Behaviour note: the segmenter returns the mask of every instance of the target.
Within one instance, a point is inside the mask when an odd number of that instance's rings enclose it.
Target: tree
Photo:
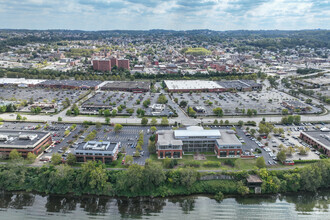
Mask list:
[[[148,107],[151,103],[150,99],[148,99],[143,102],[143,106],[146,108],[148,108]]]
[[[133,157],[130,155],[126,155],[125,160],[125,165],[129,165],[133,164]]]
[[[109,109],[107,109],[103,111],[103,113],[105,117],[109,117],[111,114]]]
[[[241,128],[244,124],[244,123],[241,119],[239,122],[238,120],[238,124]]]
[[[188,104],[187,101],[182,100],[179,105],[181,108],[185,108],[187,105]]]
[[[137,149],[134,154],[134,157],[140,157],[140,153]]]
[[[224,194],[222,192],[218,192],[214,197],[217,202],[219,202],[223,200],[224,198]]]
[[[62,161],[61,155],[57,153],[54,153],[51,158],[51,163],[54,165],[59,165]]]
[[[188,107],[187,112],[189,116],[194,117],[196,115],[196,111],[191,107]]]
[[[22,120],[22,116],[19,114],[17,114],[16,119],[17,120]]]
[[[33,153],[31,152],[30,151],[27,155],[27,160],[31,163],[33,163],[35,160],[37,156]]]
[[[277,159],[282,163],[284,163],[286,160],[286,154],[284,150],[280,150],[277,154]]]
[[[213,112],[216,116],[221,117],[223,116],[223,112],[222,108],[218,107],[216,108],[215,109],[214,107]]]
[[[64,135],[64,136],[68,136],[70,133],[70,131],[69,130],[65,130]]]
[[[143,125],[147,125],[148,123],[148,119],[144,117],[141,119],[141,124]]]
[[[271,123],[265,122],[260,122],[259,125],[259,133],[261,134],[265,134],[267,136],[274,128],[274,127]]]
[[[113,118],[114,117],[117,115],[117,110],[115,109],[113,109],[111,113]]]
[[[154,126],[157,125],[157,119],[153,118],[152,118],[150,122],[150,124]]]
[[[149,140],[148,145],[148,149],[149,153],[152,153],[150,154],[155,153],[156,153],[156,148],[155,141],[153,141]]]
[[[310,150],[308,147],[305,147],[301,146],[297,149],[299,149],[299,154],[302,155],[307,155]]]
[[[120,124],[115,124],[114,129],[115,132],[118,132],[122,130],[123,126]]]
[[[266,167],[265,159],[262,157],[258,157],[260,158],[257,158],[256,162],[256,166],[259,168],[263,168]]]
[[[295,149],[294,148],[290,146],[290,148],[289,146],[286,150],[286,154],[291,155],[295,152]]]
[[[110,124],[110,118],[108,117],[105,118],[105,123],[108,124]]]
[[[62,122],[63,118],[62,120],[62,117],[58,117],[58,122]]]
[[[134,109],[132,108],[128,108],[130,109],[126,109],[126,112],[131,115],[134,113]]]
[[[213,123],[215,125],[219,124],[218,120],[216,118]]]
[[[164,94],[160,94],[157,100],[157,103],[162,104],[166,104],[168,101],[165,95]]]
[[[15,149],[13,149],[9,154],[9,159],[12,160],[17,160],[22,159],[22,157],[21,153],[20,153]]]
[[[286,109],[282,109],[282,115],[288,115],[288,109],[284,108]]]
[[[229,121],[227,119],[225,122],[226,125],[229,125]]]
[[[167,118],[165,117],[163,117],[161,121],[161,125],[166,126],[170,125],[169,124],[169,122]]]
[[[102,126],[103,125],[99,122],[96,122],[95,125],[97,130],[100,130]]]
[[[182,186],[190,187],[197,181],[197,177],[198,175],[197,171],[191,168],[189,168],[181,169],[183,168],[179,169],[180,173],[180,182]]]
[[[137,152],[138,151],[142,151],[142,147],[140,143],[138,143],[136,147]]]
[[[163,164],[164,168],[170,168],[171,159],[167,157],[163,159]]]
[[[239,194],[244,196],[245,195],[249,193],[249,188],[247,186],[246,187],[242,181],[239,181],[237,184],[237,191]]]
[[[301,120],[301,116],[299,115],[295,115],[294,118],[294,123],[296,124],[300,124]]]
[[[157,128],[155,126],[151,126],[153,127],[150,127],[150,131],[153,133],[157,131]]]
[[[254,112],[250,109],[248,109],[247,112],[247,116],[251,117],[253,113]]]
[[[76,162],[76,158],[74,154],[70,153],[67,155],[67,157],[66,161],[68,165],[74,165]]]

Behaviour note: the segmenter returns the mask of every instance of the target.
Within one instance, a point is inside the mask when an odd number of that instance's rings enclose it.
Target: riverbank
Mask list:
[[[300,168],[289,170],[271,170],[263,169],[247,171],[214,173],[210,172],[201,173],[191,168],[183,168],[165,171],[160,165],[152,163],[148,164],[144,167],[136,165],[132,165],[126,170],[107,170],[103,164],[90,162],[82,165],[81,169],[74,169],[66,165],[37,167],[27,167],[20,163],[13,163],[0,166],[0,189],[7,191],[22,191],[64,195],[68,194],[79,195],[99,195],[133,197],[161,197],[204,194],[214,195],[220,192],[225,195],[245,195],[254,193],[253,189],[249,189],[246,185],[246,179],[249,174],[257,174],[263,181],[261,188],[261,194],[307,191],[315,191],[320,188],[330,188],[330,160],[322,160],[322,161]],[[207,176],[214,176],[217,178],[204,178]]]

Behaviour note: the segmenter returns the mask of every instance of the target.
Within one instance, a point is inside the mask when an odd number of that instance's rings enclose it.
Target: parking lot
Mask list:
[[[133,156],[135,151],[136,151],[136,147],[138,139],[140,132],[144,132],[144,143],[142,147],[141,156],[139,157],[134,157],[134,163],[141,164],[139,165],[144,165],[147,158],[149,158],[148,145],[148,141],[150,137],[150,131],[148,135],[149,127],[135,126],[124,126],[122,130],[116,133],[111,126],[107,126],[103,125],[99,130],[94,126],[90,126],[84,133],[82,138],[79,138],[82,142],[88,134],[94,130],[96,130],[97,134],[94,140],[97,141],[103,140],[104,141],[117,142],[121,143],[120,151],[123,151],[124,147],[127,155]]]
[[[67,97],[71,103],[75,103],[78,99],[80,95],[86,93],[86,91],[78,90],[53,89],[30,88],[7,87],[2,87],[0,90],[0,101],[13,101],[17,103],[22,103],[20,102],[25,101],[28,103],[32,101],[34,103],[53,103],[57,104],[57,109],[60,110],[63,108],[62,103]],[[30,111],[29,105],[28,107],[21,108],[20,111]]]
[[[255,109],[257,112],[257,114],[282,114],[282,109],[286,108],[282,104],[283,101],[293,101],[297,99],[285,93],[275,90],[270,91],[258,92],[257,91],[232,93],[228,92],[218,93],[191,93],[193,94],[185,93],[173,93],[173,99],[178,98],[178,105],[182,101],[186,101],[188,106],[193,107],[197,114],[201,116],[207,116],[214,115],[213,109],[217,107],[222,107],[224,115],[246,115],[248,109]],[[308,105],[312,109],[307,113],[316,113],[322,111],[314,106]]]
[[[135,110],[132,116],[136,116],[138,115],[136,111],[139,107],[144,110],[146,116],[153,116],[157,115],[162,116],[167,116],[171,115],[171,109],[166,105],[161,111],[157,111],[150,108],[153,104],[157,104],[157,100],[160,94],[161,93],[138,93],[126,92],[104,91],[98,91],[96,94],[87,100],[82,104],[82,113],[89,114],[98,114],[98,110],[99,106],[103,106],[99,108],[102,109],[102,108],[111,110],[114,109],[118,109],[119,106],[123,106],[121,113],[119,110],[116,115],[125,115],[129,114],[126,109],[133,109]],[[150,99],[150,105],[146,108],[142,103],[147,100]],[[169,101],[169,97],[166,93],[165,95]],[[89,109],[86,108],[88,105]]]

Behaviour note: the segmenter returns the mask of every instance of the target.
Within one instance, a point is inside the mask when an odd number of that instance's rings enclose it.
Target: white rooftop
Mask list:
[[[42,82],[46,80],[31,79],[19,78],[0,78],[0,84],[32,84],[34,85]]]
[[[182,137],[209,137],[220,138],[221,136],[220,131],[218,130],[208,130],[198,129],[195,127],[191,128],[187,128],[187,130],[175,130],[174,132],[174,136],[175,138]]]
[[[212,81],[196,80],[166,80],[164,81],[169,90],[178,89],[192,90],[197,89],[219,89],[224,88],[218,84],[217,83]]]

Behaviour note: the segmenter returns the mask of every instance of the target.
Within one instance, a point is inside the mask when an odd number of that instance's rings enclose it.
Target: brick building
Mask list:
[[[0,133],[0,153],[6,156],[8,156],[12,150],[16,149],[19,153],[21,153],[23,157],[26,157],[29,152],[30,152],[37,155],[37,154],[41,153],[43,147],[51,144],[52,143],[52,139],[50,133],[46,132],[36,131],[23,131],[1,130]]]
[[[182,158],[183,153],[192,153],[197,152],[201,153],[206,152],[214,152],[219,157],[240,157],[242,153],[242,143],[238,139],[235,134],[232,130],[205,130],[201,127],[196,126],[192,126],[184,130],[161,130],[157,132],[156,137],[156,146],[157,150],[158,158]]]
[[[305,132],[301,132],[300,134],[300,138],[308,144],[320,150],[321,149],[323,150],[324,154],[330,157],[330,132],[328,131],[309,131]]]
[[[110,163],[115,160],[117,160],[117,155],[119,150],[120,144],[120,142],[94,141],[90,141],[88,142],[84,142],[79,145],[78,146],[74,151],[74,155],[76,156],[77,162],[85,162],[90,160],[95,161],[101,161],[104,163]]]
[[[117,66],[119,68],[128,69],[129,71],[130,67],[130,63],[128,59],[120,59],[114,58],[108,59],[110,58],[107,58],[103,59],[97,59],[93,60],[93,69],[99,71],[105,72],[109,72],[111,71],[113,67]]]
[[[130,68],[130,63],[128,59],[119,59],[118,62],[118,68],[121,68],[129,70]]]

